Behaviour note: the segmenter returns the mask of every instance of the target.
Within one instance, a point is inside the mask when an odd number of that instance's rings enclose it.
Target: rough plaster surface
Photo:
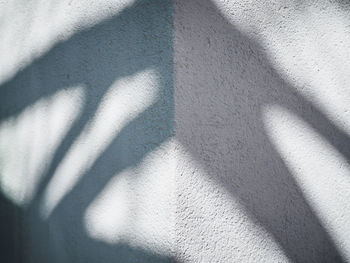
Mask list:
[[[349,218],[347,186],[349,182],[349,138],[345,131],[347,127],[349,98],[348,91],[349,79],[345,72],[337,73],[329,68],[335,67],[335,60],[349,70],[348,63],[342,57],[349,46],[349,19],[345,20],[346,5],[337,2],[257,1],[227,1],[191,0],[187,1],[175,1],[175,37],[174,41],[175,73],[175,110],[176,136],[180,151],[187,161],[179,161],[177,167],[177,182],[176,233],[179,257],[184,262],[339,262],[349,260],[349,228],[346,222]],[[327,39],[328,34],[336,35],[339,41]],[[320,25],[316,19],[325,23]]]
[[[350,180],[350,117],[349,104],[350,39],[349,4],[345,1],[284,1],[168,0],[39,1],[0,1],[0,175],[1,243],[0,260],[6,262],[318,262],[350,262],[349,194]]]
[[[2,202],[9,221],[14,219],[18,221],[13,228],[4,232],[4,238],[14,239],[8,251],[1,251],[1,262],[171,262],[173,246],[173,216],[174,168],[170,150],[173,133],[173,53],[172,1],[147,1],[55,1],[33,1],[29,4],[19,0],[8,4],[2,14],[7,23],[2,28],[11,38],[1,37],[2,47],[1,57],[11,57],[10,61],[0,60],[4,66],[1,82],[0,116],[1,188],[4,195]],[[14,47],[9,49],[8,39],[12,39]],[[16,59],[16,53],[19,49],[23,54]],[[25,23],[28,19],[34,23]]]

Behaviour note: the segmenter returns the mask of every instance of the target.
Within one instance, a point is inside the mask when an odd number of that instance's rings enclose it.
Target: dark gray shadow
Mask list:
[[[20,217],[21,209],[13,203],[8,199],[0,191],[0,231],[1,235],[0,242],[0,259],[4,262],[19,262],[19,257],[18,253],[20,246],[21,229],[19,226],[21,225],[19,221]]]
[[[10,218],[20,218],[20,227],[10,227],[5,236],[11,237],[11,229],[23,229],[21,249],[24,253],[18,260],[9,252],[9,258],[16,262],[52,262],[52,254],[57,262],[169,262],[171,258],[146,251],[122,243],[111,245],[91,239],[86,234],[82,222],[84,210],[115,174],[128,167],[136,165],[146,154],[173,135],[173,95],[172,12],[171,1],[153,0],[138,2],[115,17],[75,35],[68,40],[56,45],[50,52],[34,62],[0,87],[0,121],[16,115],[39,99],[71,86],[82,84],[87,87],[87,97],[81,115],[74,123],[55,153],[40,184],[38,193],[29,207],[21,212],[6,199],[2,203]],[[260,224],[271,233],[293,262],[339,262],[343,261],[336,247],[308,204],[294,180],[267,137],[261,118],[261,107],[271,103],[280,105],[292,111],[305,120],[348,159],[350,152],[348,136],[337,128],[313,105],[295,92],[293,87],[281,79],[270,64],[260,45],[234,28],[209,0],[199,1],[189,0],[182,3],[178,14],[183,21],[183,42],[178,43],[182,50],[178,57],[179,95],[177,99],[178,122],[177,137],[204,166],[210,175],[223,185],[244,205],[254,221]],[[153,68],[159,72],[161,84],[158,100],[122,130],[75,187],[56,208],[48,221],[42,221],[37,215],[39,201],[51,177],[69,149],[94,114],[109,86],[117,79],[148,68]],[[2,224],[8,225],[11,220]]]
[[[260,44],[235,28],[220,12],[210,0],[190,0],[188,1],[176,1],[175,14],[177,23],[175,40],[176,76],[175,104],[176,112],[176,137],[202,165],[210,176],[231,193],[235,200],[241,203],[253,220],[268,231],[282,248],[292,262],[340,262],[344,260],[328,233],[317,217],[288,169],[267,136],[262,118],[262,108],[266,105],[276,104],[289,110],[305,121],[311,126],[349,160],[350,154],[350,143],[349,136],[339,129],[312,103],[297,93],[295,88],[281,78],[271,64]]]
[[[13,78],[0,87],[1,96],[0,103],[0,120],[15,116],[40,99],[53,94],[60,90],[81,84],[86,87],[86,100],[80,115],[75,121],[54,154],[39,185],[36,195],[28,208],[21,212],[21,223],[23,227],[22,258],[21,262],[172,262],[171,256],[164,256],[152,251],[147,251],[133,247],[125,242],[112,245],[94,240],[88,237],[83,225],[83,219],[86,208],[114,175],[128,167],[136,166],[148,152],[154,149],[167,139],[173,135],[173,49],[172,0],[152,0],[150,1],[138,1],[114,17],[97,25],[76,34],[66,41],[56,45],[46,54],[21,71]],[[39,202],[55,171],[69,149],[95,114],[101,100],[113,82],[118,79],[148,69],[154,69],[159,75],[159,92],[155,102],[122,130],[75,187],[61,202],[46,222],[39,217]]]

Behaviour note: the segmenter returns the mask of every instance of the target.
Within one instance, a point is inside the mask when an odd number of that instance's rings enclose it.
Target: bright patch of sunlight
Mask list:
[[[156,251],[163,254],[170,254],[172,247],[174,219],[172,214],[174,207],[174,171],[174,166],[173,147],[170,141],[164,143],[155,150],[151,152],[135,167],[123,171],[112,178],[109,183],[89,206],[86,211],[84,220],[87,233],[93,238],[110,243],[126,242],[134,246],[138,246],[148,250]]]
[[[289,84],[314,104],[330,119],[340,128],[350,134],[350,94],[349,90],[350,76],[350,27],[349,12],[340,8],[336,1],[257,1],[247,0],[241,1],[213,0],[223,15],[231,22],[233,27],[237,29],[260,46],[272,66],[281,76],[284,81]]]
[[[17,71],[31,63],[36,59],[48,52],[54,45],[71,37],[78,32],[86,29],[121,12],[126,8],[133,4],[136,0],[109,0],[89,1],[88,4],[84,1],[62,0],[33,0],[29,1],[17,0],[11,0],[5,5],[0,5],[0,58],[0,83],[5,81],[15,75]]]
[[[110,180],[109,184],[103,189],[99,195],[89,206],[85,214],[85,226],[88,233],[92,238],[99,239],[109,243],[115,243],[119,241],[123,241],[123,239],[129,223],[131,223],[130,216],[130,211],[133,205],[133,192],[128,188],[130,188],[128,180],[129,175],[134,173],[132,169],[127,169],[114,176],[114,178]]]
[[[349,109],[350,101],[349,85],[350,81],[350,37],[350,24],[348,16],[348,12],[341,11],[336,4],[330,1],[327,3],[306,5],[299,10],[294,12],[284,23],[285,29],[274,32],[270,32],[266,38],[265,45],[269,51],[270,57],[274,67],[279,70],[285,80],[289,81],[300,93],[318,106],[322,111],[330,119],[339,127],[350,134],[350,113]]]
[[[145,70],[134,75],[119,79],[113,84],[104,96],[94,117],[84,129],[82,133],[75,141],[65,156],[52,178],[45,191],[41,206],[41,214],[44,219],[49,216],[60,201],[74,186],[100,155],[108,146],[124,126],[153,103],[157,96],[158,76],[156,72],[152,70]]]
[[[202,167],[201,163],[188,152],[187,147],[182,145],[176,141],[175,149],[176,161],[176,224],[176,235],[178,244],[185,246],[178,248],[183,251],[187,260],[193,255],[197,256],[191,260],[195,261],[199,258],[210,259],[222,262],[227,262],[227,259],[234,258],[239,262],[289,262],[284,251],[274,239],[274,237],[259,224],[251,218],[250,213],[245,208],[226,187],[219,183],[215,175],[209,174],[206,168]]]
[[[350,166],[345,158],[331,145],[321,136],[306,123],[293,114],[282,107],[272,105],[266,106],[263,112],[263,117],[269,137],[298,183],[304,194],[326,229],[334,240],[346,259],[350,260],[350,244],[349,240],[350,232],[350,228],[348,223],[350,220],[350,205],[349,201],[350,195]]]
[[[36,187],[49,161],[58,145],[77,116],[80,112],[84,100],[84,90],[81,86],[60,91],[50,97],[41,99],[21,113],[17,117],[12,117],[4,121],[0,125],[0,184],[2,192],[18,205],[23,205],[28,204],[36,191]]]

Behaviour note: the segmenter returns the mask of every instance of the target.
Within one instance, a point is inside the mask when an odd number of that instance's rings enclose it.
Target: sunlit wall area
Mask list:
[[[171,262],[174,243],[174,219],[172,203],[174,199],[174,174],[172,153],[173,119],[173,86],[172,1],[64,1],[13,1],[1,4],[1,31],[0,128],[0,163],[1,215],[7,221],[1,221],[2,236],[0,241],[7,249],[1,251],[0,262]]]
[[[350,3],[340,0],[305,1],[291,0],[256,1],[248,0],[87,0],[22,0],[0,1],[0,262],[17,263],[119,262],[123,263],[188,262],[350,262],[350,110]]]
[[[174,42],[176,139],[179,144],[180,156],[186,160],[177,163],[177,189],[178,197],[176,234],[179,256],[183,262],[350,262],[349,218],[350,214],[348,185],[350,180],[349,161],[350,154],[349,133],[350,78],[349,71],[350,37],[349,1],[260,1],[190,0],[175,2]]]

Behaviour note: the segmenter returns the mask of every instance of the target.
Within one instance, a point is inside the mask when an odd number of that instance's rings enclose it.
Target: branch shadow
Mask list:
[[[61,90],[82,84],[86,89],[86,98],[81,113],[74,122],[58,147],[49,163],[40,183],[36,194],[27,208],[20,212],[21,224],[24,228],[21,247],[23,254],[22,259],[15,262],[69,262],[172,262],[171,256],[134,247],[127,243],[109,244],[92,239],[87,234],[83,224],[83,218],[86,208],[102,190],[112,177],[126,168],[135,166],[150,152],[173,135],[173,117],[172,12],[172,1],[150,0],[152,1],[137,1],[131,6],[126,8],[114,17],[76,34],[69,39],[56,45],[47,53],[22,70],[13,78],[1,86],[0,121],[17,115],[40,99],[51,95]],[[157,97],[153,104],[135,119],[127,124],[68,195],[61,201],[47,221],[39,218],[39,204],[46,188],[57,168],[74,142],[93,118],[102,99],[112,84],[116,80],[150,68],[156,70],[159,75],[159,84]],[[157,123],[157,130],[153,127]]]
[[[133,247],[125,243],[111,245],[88,238],[82,223],[82,217],[87,207],[114,175],[129,167],[137,165],[143,157],[173,135],[173,66],[171,1],[152,0],[137,2],[115,17],[77,34],[68,40],[58,44],[47,54],[34,62],[0,87],[0,121],[18,114],[41,98],[52,95],[59,90],[82,84],[87,88],[87,97],[81,114],[71,127],[55,153],[41,182],[37,193],[28,209],[20,212],[24,233],[22,247],[24,254],[23,258],[12,262],[43,262],[52,262],[52,254],[58,262],[172,262],[171,258]],[[226,20],[209,0],[200,1],[190,0],[178,4],[177,14],[182,20],[181,39],[176,38],[178,47],[177,80],[177,138],[200,161],[210,174],[244,205],[254,220],[271,233],[293,262],[343,262],[340,253],[308,203],[267,136],[261,118],[261,107],[275,102],[294,112],[308,123],[332,144],[349,160],[350,155],[349,136],[334,126],[313,104],[294,92],[294,88],[279,77],[264,54],[260,45],[236,29]],[[38,204],[46,187],[68,150],[94,115],[105,93],[115,80],[151,67],[159,72],[161,82],[158,100],[124,128],[96,161],[93,166],[56,208],[48,221],[44,221],[38,217]],[[12,209],[9,201],[3,199],[4,207]],[[152,124],[157,123],[157,130]]]
[[[350,161],[350,143],[349,136],[338,128],[314,105],[296,92],[295,88],[281,78],[267,57],[262,46],[256,41],[238,30],[227,20],[210,0],[175,1],[175,78],[176,138],[206,170],[207,174],[229,192],[244,207],[251,218],[269,232],[292,262],[345,262],[340,252],[304,196],[297,183],[270,141],[264,126],[261,109],[266,105],[276,104],[286,108],[307,122]]]

